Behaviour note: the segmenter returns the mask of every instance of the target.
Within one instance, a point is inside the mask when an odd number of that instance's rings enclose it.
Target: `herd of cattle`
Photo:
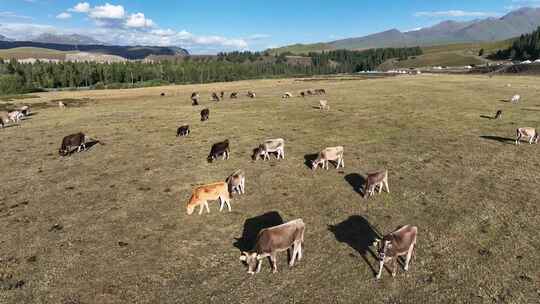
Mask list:
[[[302,260],[302,249],[304,238],[305,224],[302,219],[296,219],[280,225],[261,230],[258,235],[252,252],[241,252],[240,260],[246,263],[248,267],[248,273],[253,274],[261,271],[261,261],[269,256],[273,272],[277,272],[276,253],[291,250],[289,266],[293,266],[296,260]],[[238,169],[223,181],[208,184],[197,187],[193,190],[186,207],[187,214],[191,215],[198,206],[200,216],[205,209],[209,213],[209,201],[220,201],[220,213],[226,205],[231,212],[231,199],[233,194],[245,194],[245,172]],[[377,240],[372,246],[377,246],[377,255],[379,262],[379,270],[375,278],[379,279],[386,263],[393,262],[392,276],[396,276],[397,266],[397,261],[400,256],[405,256],[404,271],[408,270],[410,261],[415,250],[418,228],[410,225],[405,225]],[[328,171],[330,161],[335,164],[336,169],[344,168],[344,146],[323,148],[311,163],[312,170],[316,170],[320,166]],[[275,154],[277,159],[285,159],[285,140],[281,138],[265,140],[253,150],[252,160],[256,161],[260,159],[268,160],[271,154]],[[75,133],[63,138],[59,152],[60,156],[67,156],[74,152],[86,151],[88,142],[100,143],[100,141],[93,139],[82,133]],[[384,188],[389,194],[388,177],[388,170],[381,170],[367,175],[363,189],[364,196],[368,198],[377,192],[381,193]],[[9,122],[18,123],[27,116],[31,115],[30,106],[24,106],[16,110],[0,115],[0,128]],[[228,139],[212,145],[207,160],[211,162],[221,157],[225,160],[230,158],[230,143]],[[521,139],[528,138],[529,143],[538,143],[538,135],[535,128],[517,128],[516,144],[520,143]],[[304,97],[308,95],[325,95],[326,91],[322,89],[301,91],[299,96]],[[188,136],[190,132],[189,124],[178,127],[176,136]],[[226,93],[221,90],[220,94],[212,93],[210,99],[217,102],[224,99]],[[210,110],[206,108],[200,112],[201,121],[207,121],[210,116]],[[195,91],[191,96],[191,101],[193,106],[199,105],[200,95]],[[326,101],[320,100],[320,109],[330,109]],[[520,95],[516,95],[511,99],[511,103],[519,103]],[[231,92],[229,98],[234,99],[239,97],[239,92]],[[252,99],[256,98],[256,93],[248,91],[246,96]],[[502,111],[498,110],[494,118],[498,119],[502,118]],[[281,98],[292,98],[293,94],[286,92]],[[64,109],[66,105],[60,102],[58,106]]]

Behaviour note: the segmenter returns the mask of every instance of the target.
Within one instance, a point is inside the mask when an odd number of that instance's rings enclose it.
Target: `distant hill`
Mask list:
[[[47,33],[44,33],[34,38],[30,39],[30,41],[48,44],[56,44],[79,45],[104,45],[104,43],[97,40],[93,38],[87,36],[76,34],[63,35]]]
[[[14,40],[7,38],[7,37],[0,34],[0,41],[14,41]]]
[[[413,31],[404,32],[394,29],[362,37],[338,40],[326,43],[322,43],[303,45],[301,49],[307,49],[316,51],[326,49],[362,49],[392,47],[419,46],[430,46],[460,43],[467,43],[490,42],[504,40],[519,36],[534,31],[540,24],[540,8],[522,8],[511,12],[504,16],[499,18],[494,18],[480,19],[466,22],[450,21],[445,21],[433,26]],[[298,46],[294,45],[278,49],[282,52],[290,51],[297,53]]]
[[[140,46],[124,46],[102,45],[75,45],[63,44],[43,43],[28,41],[0,41],[0,50],[4,50],[18,48],[33,48],[46,49],[67,52],[82,52],[104,54],[118,56],[132,60],[143,59],[151,55],[160,55],[183,56],[189,55],[187,50],[177,47]]]

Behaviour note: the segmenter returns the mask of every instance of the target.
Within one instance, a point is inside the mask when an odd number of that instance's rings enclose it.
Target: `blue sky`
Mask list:
[[[86,34],[106,43],[129,44],[177,45],[196,53],[211,53],[234,50],[258,50],[295,43],[309,43],[361,36],[394,28],[404,31],[429,26],[444,20],[464,20],[501,16],[514,9],[525,6],[540,6],[540,0],[458,0],[454,1],[414,0],[363,1],[343,0],[327,1],[319,0],[279,0],[269,1],[257,0],[247,1],[231,0],[227,1],[213,0],[169,1],[162,0],[116,1],[20,0],[0,0],[0,34],[19,40],[45,32]]]

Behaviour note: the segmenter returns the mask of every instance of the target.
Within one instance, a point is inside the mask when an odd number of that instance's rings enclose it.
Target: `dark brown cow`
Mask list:
[[[316,95],[325,95],[326,93],[325,89],[316,89],[315,92]]]
[[[189,125],[185,125],[180,127],[177,129],[177,137],[182,136],[188,136],[190,132],[190,129]]]
[[[238,96],[238,92],[233,92],[230,94],[230,98],[232,99],[236,99]]]
[[[200,114],[201,116],[201,121],[207,121],[209,118],[210,110],[207,108],[206,108],[202,110]]]
[[[498,119],[502,118],[502,110],[498,110],[496,113],[495,117],[494,118],[494,119]]]
[[[226,92],[222,91],[220,93],[220,98],[223,99],[224,99],[225,93]]]
[[[380,279],[385,263],[392,261],[393,263],[392,276],[395,277],[397,270],[397,265],[399,256],[406,256],[404,270],[408,272],[409,264],[414,252],[417,239],[417,227],[408,225],[406,225],[393,232],[384,236],[382,240],[376,240],[374,244],[378,246],[379,271],[376,278]]]
[[[229,141],[230,140],[225,140],[225,141],[217,143],[212,145],[211,150],[207,158],[208,162],[212,163],[212,161],[217,159],[220,155],[223,155],[223,159],[229,159],[230,152]]]
[[[192,104],[194,106],[195,106],[199,105],[198,101],[199,97],[199,94],[197,92],[193,92],[191,96]]]
[[[166,94],[162,92],[160,95],[162,97],[166,96],[164,95]]]
[[[289,263],[290,267],[294,266],[296,258],[301,261],[302,257],[302,247],[304,239],[305,224],[302,219],[298,219],[273,227],[264,229],[259,232],[256,242],[255,247],[251,253],[243,252],[239,259],[248,265],[248,273],[250,274],[259,273],[261,269],[261,260],[266,257],[270,257],[273,273],[277,273],[277,262],[276,260],[278,252],[286,251],[292,248],[291,259]]]
[[[256,96],[255,92],[251,91],[248,91],[247,94],[248,97],[253,99],[253,98],[257,97]]]
[[[85,144],[88,138],[84,133],[80,132],[79,133],[73,134],[66,136],[63,138],[61,146],[59,150],[59,155],[64,156],[66,156],[70,154],[72,148],[76,147],[78,152],[86,150],[86,144]]]
[[[306,94],[304,93],[306,92],[301,91],[303,92],[300,92],[301,97],[303,97],[304,98]]]
[[[212,101],[214,101],[219,102],[220,100],[219,95],[218,97],[217,93],[213,92],[212,95]]]

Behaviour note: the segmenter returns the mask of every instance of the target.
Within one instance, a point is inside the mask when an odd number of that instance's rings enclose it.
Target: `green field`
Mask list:
[[[536,256],[540,247],[539,173],[540,157],[537,145],[513,145],[515,129],[522,126],[538,127],[540,84],[535,77],[422,75],[362,80],[334,80],[330,78],[321,81],[265,80],[126,90],[39,93],[40,98],[16,101],[38,105],[34,115],[20,125],[1,129],[0,228],[0,303],[454,303],[539,303],[540,267]],[[304,259],[291,269],[286,266],[287,253],[279,254],[278,273],[273,275],[265,259],[261,273],[251,277],[239,260],[240,250],[252,246],[241,237],[251,233],[262,215],[273,212],[286,220],[302,218],[306,224]],[[386,271],[378,282],[373,278],[377,262],[368,247],[373,235],[386,233],[405,223],[419,228],[417,254],[408,273],[400,268],[395,279]],[[185,207],[194,186],[219,181],[240,167],[246,172],[246,195],[232,198],[232,212],[218,213],[218,203],[210,203],[211,214],[187,216]],[[345,169],[313,172],[305,163],[322,148],[337,145],[345,146]],[[390,192],[364,200],[359,190],[365,173],[384,168],[389,170]],[[62,159],[57,152],[63,136],[81,131],[105,143]],[[266,138],[285,138],[285,160],[251,161],[251,150]],[[318,88],[325,88],[331,111],[317,111],[318,97],[281,100],[282,93]],[[229,138],[232,151],[230,160],[207,163],[205,159],[212,144]],[[211,91],[256,91],[258,98],[209,102]],[[64,110],[45,106],[54,100],[69,99],[82,101]],[[189,123],[193,130],[188,138],[175,138],[176,127]],[[192,107],[189,96],[194,90],[202,93],[202,107]],[[210,121],[201,123],[198,114],[203,107],[210,107]],[[522,95],[522,104],[514,105],[506,101],[516,92]],[[499,108],[504,111],[502,121],[489,119]]]
[[[66,52],[49,49],[29,47],[22,47],[18,48],[0,50],[0,58],[7,59],[26,59],[24,58],[51,59],[64,60]]]

